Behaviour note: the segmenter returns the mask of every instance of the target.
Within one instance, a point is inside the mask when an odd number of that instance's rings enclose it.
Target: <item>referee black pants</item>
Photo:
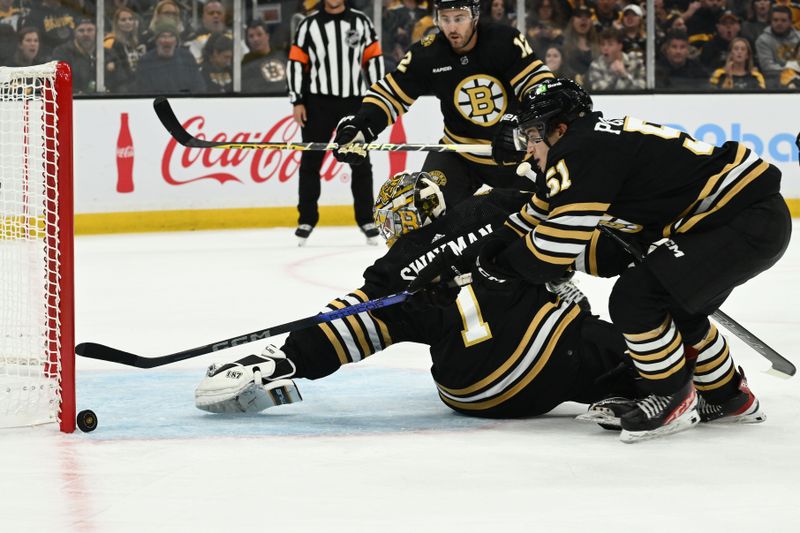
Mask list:
[[[342,98],[333,96],[317,95],[309,95],[305,102],[307,117],[306,125],[302,130],[302,141],[307,142],[329,142],[339,120],[344,116],[356,113],[361,103],[361,97]],[[298,224],[316,225],[319,219],[318,207],[317,203],[321,192],[320,171],[325,153],[321,151],[304,151],[301,156],[301,162],[299,172],[299,200],[298,207],[299,215]],[[372,168],[369,156],[363,164],[351,167],[351,189],[354,200],[355,219],[359,226],[372,222],[373,197]]]

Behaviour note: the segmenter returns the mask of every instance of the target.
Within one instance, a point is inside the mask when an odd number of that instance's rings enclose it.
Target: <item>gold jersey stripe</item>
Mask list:
[[[663,332],[667,330],[670,325],[672,320],[670,316],[667,315],[661,325],[654,329],[646,332],[635,334],[623,334],[625,339],[636,342],[650,341],[660,336]]]
[[[726,384],[732,379],[735,374],[735,368],[733,365],[729,371],[723,379],[717,382],[706,385],[702,385],[695,382],[695,388],[700,391],[707,391],[716,389],[721,387]]]
[[[400,98],[409,106],[413,104],[415,100],[407,95],[400,87],[394,79],[392,74],[390,72],[384,79],[391,87]]]
[[[531,322],[517,347],[508,359],[494,371],[490,374],[476,383],[467,387],[459,389],[452,389],[439,385],[438,388],[452,395],[461,396],[465,396],[471,394],[484,388],[501,378],[510,368],[514,366],[524,353],[531,339],[538,330],[541,324],[549,315],[551,310],[557,307],[555,303],[547,303],[538,311]]]
[[[353,332],[355,333],[356,339],[365,358],[373,353],[368,344],[362,327],[354,315],[345,316],[345,319],[351,326]],[[335,299],[330,304],[338,309],[342,309],[349,306],[348,305]]]
[[[394,121],[391,112],[385,102],[375,97],[367,96],[362,100],[362,103],[370,103],[377,106],[382,110],[383,110],[387,117],[387,126],[391,126]]]
[[[685,358],[682,358],[677,365],[671,368],[664,372],[657,374],[646,374],[639,371],[639,375],[645,379],[656,380],[664,379],[676,373],[685,366]]]
[[[594,233],[594,230],[565,230],[545,225],[537,226],[536,232],[540,235],[546,235],[566,239],[570,239],[587,241],[591,239]]]
[[[539,251],[532,241],[532,234],[528,233],[525,237],[525,242],[528,249],[539,259],[550,264],[563,265],[570,265],[574,263],[574,257],[563,257],[547,255],[543,252]]]
[[[524,94],[532,87],[544,80],[554,78],[552,72],[544,72],[533,77],[529,80],[525,84],[519,92],[520,96]]]
[[[600,230],[594,230],[588,249],[588,255],[589,274],[593,276],[599,276],[599,272],[597,254],[598,243],[600,236]]]
[[[521,237],[527,233],[525,232],[520,230],[513,226],[510,222],[506,221],[504,224],[504,226],[510,229],[516,233],[519,237]]]
[[[717,333],[717,329],[713,323],[711,323],[708,331],[702,340],[693,346],[698,352],[702,351],[705,348],[715,340]]]
[[[502,393],[490,399],[475,403],[455,401],[440,394],[440,396],[446,403],[464,410],[482,410],[494,407],[508,400],[520,392],[536,378],[548,362],[563,332],[566,328],[580,313],[580,308],[575,306],[568,313],[564,315],[558,325],[554,330],[552,336],[532,367],[524,377],[513,386]]]
[[[565,213],[578,212],[600,213],[603,215],[610,205],[606,203],[594,203],[590,202],[588,203],[578,203],[561,206],[552,210],[549,215],[549,219]]]
[[[714,359],[706,363],[699,365],[695,367],[695,373],[706,373],[722,366],[722,365],[727,359],[729,355],[729,347],[726,343],[725,347],[720,355]]]
[[[326,336],[333,347],[342,366],[351,362],[347,357],[346,352],[344,348],[329,325],[325,323],[319,325],[320,328]]]
[[[737,166],[742,163],[746,152],[746,148],[741,142],[738,146],[737,151],[734,157],[734,161],[724,166],[720,172],[710,177],[705,185],[699,194],[697,199],[693,202],[674,220],[665,227],[662,232],[662,236],[667,237],[671,235],[673,226],[687,215],[701,202],[710,194],[720,177],[725,175]]]
[[[374,316],[371,311],[367,313],[377,324],[380,332],[383,339],[384,348],[392,344],[392,340],[388,328],[384,322],[378,318]],[[352,293],[363,301],[361,302],[365,302],[370,299],[368,295],[359,289],[356,290]]]
[[[762,161],[759,165],[744,177],[739,179],[736,184],[722,198],[718,200],[713,208],[703,213],[694,216],[690,218],[682,225],[677,229],[677,233],[685,233],[706,217],[714,213],[726,205],[730,201],[745,187],[768,169],[769,165],[766,161]]]
[[[530,202],[538,209],[544,212],[549,212],[549,202],[539,198],[537,194],[534,194]]]
[[[391,103],[395,110],[398,115],[401,115],[406,112],[407,108],[399,103],[389,92],[378,84],[374,84],[371,89],[376,92],[390,103]]]
[[[680,334],[677,334],[672,342],[667,346],[661,350],[652,354],[645,355],[641,355],[630,350],[629,351],[631,357],[637,361],[644,362],[652,362],[667,358],[667,356],[672,355],[682,343],[682,338]]]
[[[510,80],[510,85],[514,86],[526,76],[537,69],[544,65],[541,60],[535,60]],[[547,73],[550,74],[550,77],[554,77],[552,73],[548,69]]]
[[[537,226],[541,223],[541,219],[537,218],[528,212],[526,208],[523,208],[519,213],[522,218],[532,226]]]

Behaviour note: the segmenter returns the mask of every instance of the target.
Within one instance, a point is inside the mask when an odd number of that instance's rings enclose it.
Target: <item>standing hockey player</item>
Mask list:
[[[595,236],[597,225],[607,221],[627,233],[627,239],[646,251],[650,243],[661,240],[641,264],[622,272],[612,291],[608,308],[613,322],[625,336],[629,354],[641,378],[647,396],[635,402],[621,418],[621,440],[631,442],[687,429],[701,420],[760,422],[765,418],[740,369],[735,368],[727,343],[708,318],[736,287],[772,266],[784,253],[791,234],[791,218],[780,192],[781,172],[739,142],[728,142],[717,148],[674,129],[630,117],[610,119],[592,110],[592,101],[585,91],[570,79],[548,80],[525,96],[515,136],[526,147],[540,168],[537,193],[520,214],[510,217],[506,224],[521,237],[490,249],[484,246],[473,273],[489,285],[516,278],[539,284],[562,275]]]
[[[545,413],[564,401],[593,402],[613,394],[632,394],[634,374],[625,363],[624,340],[615,327],[585,312],[577,303],[557,297],[541,285],[519,284],[516,291],[495,291],[469,285],[460,288],[438,285],[418,292],[408,302],[363,313],[292,333],[280,350],[270,345],[261,355],[251,355],[233,363],[211,368],[196,391],[196,406],[211,412],[256,412],[273,405],[300,400],[293,378],[321,379],[345,364],[360,361],[394,343],[410,341],[429,345],[433,363],[431,371],[442,401],[454,410],[468,415],[497,418],[531,416]],[[485,241],[511,212],[518,211],[531,194],[499,189],[464,202],[444,215],[445,202],[435,178],[427,173],[400,174],[382,186],[376,202],[376,222],[391,248],[364,273],[364,286],[327,304],[330,311],[401,291],[432,258],[446,250],[458,252],[470,244]]]
[[[489,145],[505,115],[516,113],[520,96],[537,83],[555,76],[535,55],[525,37],[512,27],[479,21],[480,0],[434,0],[439,33],[427,36],[411,47],[394,72],[371,86],[356,116],[346,117],[339,123],[335,140],[342,147],[333,152],[338,160],[355,165],[366,158],[366,152],[346,144],[373,141],[383,129],[392,124],[422,95],[432,94],[437,97],[444,120],[444,136],[440,142],[450,144],[484,144]],[[511,166],[498,165],[490,156],[465,153],[429,153],[421,169],[439,178],[448,204],[452,206],[470,196],[484,183],[497,187],[530,189],[530,181],[517,176]],[[494,154],[496,159],[510,164],[520,162],[519,152]]]

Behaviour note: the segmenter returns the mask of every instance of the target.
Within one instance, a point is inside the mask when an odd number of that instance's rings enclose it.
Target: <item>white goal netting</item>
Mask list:
[[[62,389],[60,286],[61,261],[58,177],[59,173],[59,129],[55,82],[57,62],[23,68],[0,68],[0,427],[30,425],[58,421]]]

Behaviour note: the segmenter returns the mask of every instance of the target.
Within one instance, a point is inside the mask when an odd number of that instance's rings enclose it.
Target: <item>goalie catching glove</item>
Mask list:
[[[261,355],[252,354],[232,363],[228,363],[218,367],[212,364],[209,368],[206,376],[195,391],[195,404],[197,408],[214,413],[256,413],[270,407],[303,401],[295,384],[290,378],[294,375],[296,370],[294,365],[281,350],[270,344],[266,346]]]
[[[373,142],[377,137],[369,127],[366,120],[356,115],[350,115],[342,118],[337,125],[334,141],[338,146],[333,152],[335,157],[338,161],[352,165],[360,165],[365,161],[368,155],[367,150],[362,147],[356,145]]]

